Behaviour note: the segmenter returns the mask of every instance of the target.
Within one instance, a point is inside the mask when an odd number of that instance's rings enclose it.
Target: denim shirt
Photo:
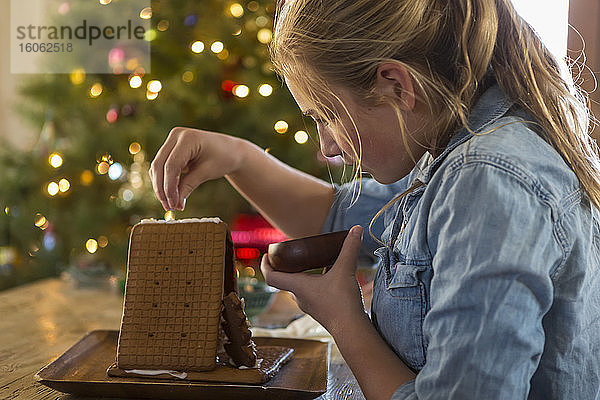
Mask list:
[[[361,197],[351,206],[351,185],[336,186],[336,196],[324,227],[323,232],[345,229],[359,223],[365,230],[362,251],[364,257],[379,257],[371,314],[373,324],[392,349],[417,375],[416,379],[399,387],[392,399],[577,399],[600,399],[600,215],[583,191],[576,176],[555,149],[523,121],[532,119],[505,97],[496,84],[483,94],[471,112],[469,125],[473,131],[488,134],[474,135],[463,129],[455,134],[444,152],[435,159],[427,152],[409,175],[392,185],[382,185],[371,179],[363,180]],[[374,225],[376,234],[387,245],[381,248],[366,232],[369,222],[378,210],[417,180],[424,184],[392,205]]]

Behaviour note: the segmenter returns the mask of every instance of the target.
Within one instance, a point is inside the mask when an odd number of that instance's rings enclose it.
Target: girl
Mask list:
[[[175,127],[155,157],[150,171],[155,192],[165,209],[183,209],[187,197],[200,183],[223,176],[275,225],[292,238],[353,227],[334,266],[325,275],[289,274],[273,271],[265,257],[261,267],[268,284],[293,292],[300,306],[331,333],[367,398],[422,399],[589,399],[600,398],[600,305],[599,246],[600,166],[597,147],[588,134],[589,115],[570,80],[563,77],[563,62],[555,59],[507,0],[288,0],[278,6],[271,52],[273,63],[304,113],[315,119],[324,156],[339,156],[357,168],[354,183],[334,187],[282,163],[249,142],[223,134]],[[379,260],[370,319],[366,313],[355,275],[357,257],[375,252]],[[370,173],[372,179],[360,179],[362,172]]]

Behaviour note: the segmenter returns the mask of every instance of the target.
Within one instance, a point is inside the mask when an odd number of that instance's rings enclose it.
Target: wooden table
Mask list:
[[[98,329],[119,329],[122,307],[122,295],[116,290],[91,288],[79,289],[60,279],[47,279],[24,286],[0,292],[0,399],[27,399],[76,400],[80,397],[64,394],[39,384],[32,379],[34,374],[65,351],[90,331]],[[348,367],[341,359],[335,358],[330,360],[327,393],[318,399],[364,399],[356,381]],[[282,312],[281,308],[275,307],[275,312]]]

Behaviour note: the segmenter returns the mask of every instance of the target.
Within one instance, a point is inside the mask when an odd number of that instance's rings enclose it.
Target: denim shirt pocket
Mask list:
[[[421,265],[413,265],[398,261],[391,251],[386,248],[380,248],[376,253],[382,259],[375,280],[372,312],[374,321],[379,332],[400,358],[411,368],[416,371],[420,370],[425,364],[426,345],[423,335],[423,322],[426,311],[426,303],[424,286],[419,279],[419,273],[428,267]]]
[[[392,297],[405,298],[409,299],[412,298],[421,298],[420,283],[416,276],[421,267],[410,265],[400,262],[396,262],[392,268],[390,268],[390,274],[386,282],[386,286],[387,290]]]

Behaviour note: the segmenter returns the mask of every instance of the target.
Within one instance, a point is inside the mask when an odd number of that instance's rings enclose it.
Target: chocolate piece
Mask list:
[[[271,267],[278,271],[293,273],[300,272],[312,269],[326,267],[333,265],[341,250],[344,241],[349,231],[341,231],[318,235],[276,243],[270,244],[268,248],[268,257]]]
[[[249,328],[247,319],[243,310],[243,306],[238,296],[235,292],[231,292],[223,298],[223,315],[222,326],[229,340],[224,345],[226,351],[235,365],[240,366],[253,367],[256,362],[256,352],[254,342],[251,340],[252,334]]]

